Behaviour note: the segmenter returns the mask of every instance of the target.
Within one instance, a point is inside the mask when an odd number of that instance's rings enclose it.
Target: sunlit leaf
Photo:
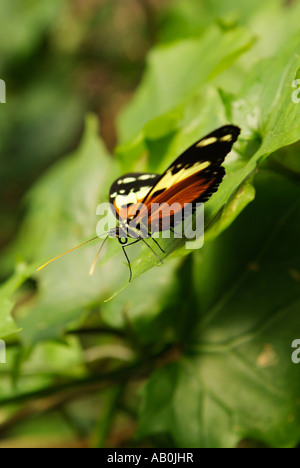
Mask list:
[[[299,440],[300,409],[299,404],[300,389],[297,366],[291,361],[292,343],[299,334],[300,327],[298,311],[300,302],[299,285],[300,252],[299,247],[299,185],[267,172],[258,177],[256,200],[244,212],[230,229],[196,256],[194,268],[194,286],[197,297],[197,309],[185,312],[185,320],[188,324],[183,344],[185,353],[178,363],[167,366],[154,373],[145,387],[140,417],[139,436],[169,433],[177,447],[234,447],[242,438],[250,438],[275,447],[294,446]],[[173,321],[182,313],[179,309],[175,314]]]

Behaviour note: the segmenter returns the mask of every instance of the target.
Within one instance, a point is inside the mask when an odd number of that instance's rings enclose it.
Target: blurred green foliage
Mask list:
[[[293,82],[299,71],[299,26],[300,2],[269,1],[259,2],[178,0],[159,4],[152,0],[120,2],[92,1],[86,2],[31,2],[30,8],[16,0],[6,3],[4,17],[20,17],[14,23],[2,20],[0,76],[8,85],[7,104],[1,105],[0,130],[2,242],[6,242],[17,224],[21,224],[16,235],[1,253],[0,336],[7,341],[7,364],[0,366],[0,446],[19,445],[199,447],[233,447],[250,438],[256,446],[295,447],[300,439],[300,390],[299,367],[291,362],[291,344],[300,334],[299,162],[300,106],[292,102]],[[97,222],[96,206],[106,201],[110,184],[121,174],[133,170],[163,171],[178,154],[206,133],[228,122],[241,126],[242,134],[232,154],[226,159],[226,178],[205,207],[205,247],[190,253],[181,240],[160,240],[166,251],[164,265],[158,268],[152,254],[143,248],[133,251],[134,282],[128,284],[128,271],[117,242],[110,240],[93,278],[87,274],[99,242],[66,257],[37,274],[36,269],[42,262],[93,236]],[[139,77],[145,52],[153,41],[157,42],[147,57],[144,75],[132,99],[118,115],[116,134],[111,121]],[[22,207],[18,200],[29,186]],[[115,158],[109,151],[116,141]],[[99,137],[99,117],[104,141]],[[86,112],[83,136],[81,130]]]
[[[110,149],[115,145],[116,138],[113,122],[116,112],[128,98],[142,71],[144,55],[151,42],[148,36],[146,16],[137,0],[128,0],[128,9],[121,0],[108,1],[91,0],[87,1],[75,0],[46,0],[42,2],[35,0],[25,3],[21,0],[3,0],[0,21],[0,77],[7,82],[7,104],[0,113],[0,197],[2,201],[0,208],[0,218],[1,226],[0,245],[6,243],[14,234],[24,213],[24,209],[20,202],[24,193],[49,165],[77,146],[83,130],[85,114],[89,110],[97,113],[101,122],[101,132]]]

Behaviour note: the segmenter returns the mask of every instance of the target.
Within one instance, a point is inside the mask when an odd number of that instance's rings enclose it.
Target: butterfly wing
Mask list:
[[[116,215],[119,220],[129,219],[134,217],[141,203],[156,183],[157,183],[161,176],[157,174],[147,173],[129,173],[116,180],[111,186],[109,196],[109,202],[114,206]]]
[[[183,209],[186,204],[192,204],[201,203],[207,201],[218,188],[225,174],[225,170],[221,165],[227,155],[231,150],[233,145],[237,140],[240,133],[240,128],[232,125],[228,125],[220,128],[203,138],[188,149],[176,159],[158,180],[142,201],[143,205],[137,216],[136,222],[144,224],[153,227],[155,224],[161,227],[163,217],[170,217],[170,206],[176,203],[175,214]],[[159,209],[150,207],[154,204],[161,205]]]

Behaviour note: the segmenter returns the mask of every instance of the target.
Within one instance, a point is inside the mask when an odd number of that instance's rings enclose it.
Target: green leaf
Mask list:
[[[184,355],[176,364],[166,366],[153,374],[144,390],[139,423],[139,435],[142,437],[168,433],[177,447],[234,447],[243,438],[250,438],[275,447],[292,447],[299,442],[300,404],[299,368],[291,360],[292,349],[291,345],[300,333],[299,311],[300,299],[299,279],[300,263],[299,234],[300,194],[299,185],[269,171],[262,171],[256,180],[257,198],[228,230],[196,254],[194,268],[194,288],[197,299],[197,307],[185,313],[186,333],[183,337]],[[182,313],[179,307],[172,318],[174,324]]]
[[[169,42],[188,37],[192,37],[204,32],[209,25],[215,22],[224,29],[231,29],[237,26],[245,26],[259,39],[248,54],[242,57],[238,67],[246,66],[260,58],[274,55],[290,37],[298,31],[299,25],[298,20],[300,9],[300,4],[296,1],[288,3],[279,1],[267,0],[263,2],[256,0],[242,4],[237,0],[229,0],[222,2],[215,0],[208,0],[204,3],[197,0],[190,0],[186,2],[175,0],[165,10],[162,18],[159,39],[164,42]]]
[[[177,297],[174,293],[178,287],[178,271],[181,261],[180,259],[173,259],[158,270],[154,269],[145,273],[142,277],[137,278],[135,282],[130,284],[126,284],[126,288],[119,293],[114,299],[102,305],[101,310],[101,317],[110,327],[125,328],[131,328],[131,333],[135,333],[141,343],[152,341],[154,336],[157,341],[159,330],[157,323],[160,319],[161,314],[173,304]],[[159,273],[163,270],[163,274]]]
[[[12,318],[11,313],[14,305],[12,301],[5,299],[0,301],[0,339],[1,339],[17,331],[17,328]]]
[[[276,169],[281,171],[286,172],[290,175],[296,176],[300,177],[300,159],[298,156],[300,149],[300,143],[298,142],[283,148],[274,154],[271,159],[271,163]]]
[[[176,447],[193,448],[232,447],[236,445],[239,440],[238,435],[233,434],[230,423],[229,410],[222,407],[215,397],[206,392],[205,386],[197,376],[190,362],[183,360],[179,363],[172,364],[154,373],[144,391],[139,424],[139,436],[143,437],[148,436],[161,435],[166,433],[171,436]]]
[[[142,132],[134,140],[118,149],[123,168],[119,169],[107,155],[96,134],[96,122],[89,124],[83,142],[77,152],[53,168],[29,194],[29,213],[16,243],[12,246],[11,253],[17,252],[30,261],[38,259],[42,262],[78,244],[94,235],[96,223],[95,208],[100,201],[107,201],[109,186],[119,173],[131,170],[148,170],[161,172],[185,149],[206,133],[230,120],[242,127],[242,134],[233,153],[225,160],[226,176],[219,189],[205,206],[205,240],[214,239],[230,226],[236,218],[254,198],[255,194],[252,184],[252,179],[260,161],[270,153],[300,138],[298,113],[300,108],[290,100],[291,83],[300,63],[296,52],[299,40],[295,38],[274,59],[259,61],[250,75],[239,77],[244,82],[242,94],[237,95],[216,89],[213,84],[202,84],[207,80],[211,80],[234,61],[239,53],[250,46],[251,38],[244,30],[234,28],[226,32],[213,27],[206,32],[206,37],[170,44],[154,51],[150,60],[150,86],[147,77],[138,95],[143,95],[142,107],[133,103],[134,115],[125,121],[140,126],[152,115],[158,116],[145,124]],[[56,266],[52,265],[38,276],[41,281],[38,302],[28,318],[20,320],[20,325],[26,324],[24,339],[46,339],[59,334],[71,320],[76,320],[106,299],[113,297],[128,284],[128,272],[126,264],[115,270],[115,264],[122,262],[121,255],[109,262],[119,245],[112,240],[108,246],[108,252],[94,278],[90,279],[87,275],[95,250],[91,247],[60,261],[61,269],[58,283]],[[156,265],[159,261],[144,245],[136,259],[131,256],[134,280]],[[156,251],[164,262],[171,256],[181,256],[191,252],[185,248],[185,239],[158,239],[166,254]],[[204,50],[214,50],[197,69],[197,73],[191,76],[191,68]],[[174,68],[183,54],[179,75],[174,74]],[[174,106],[169,113],[159,115],[164,109]],[[10,253],[4,260],[11,264],[13,259]],[[224,40],[222,48],[216,45],[220,39]],[[168,73],[174,75],[169,86]],[[285,122],[281,120],[283,112],[286,116]],[[39,235],[43,225],[43,236]],[[141,115],[146,111],[144,121]],[[280,131],[277,135],[276,125]]]
[[[14,275],[5,283],[0,287],[0,339],[17,332],[18,329],[11,315],[13,309],[15,304],[12,297],[15,292],[31,275],[36,267],[34,265],[28,266],[23,264],[19,264]]]
[[[275,151],[300,139],[300,106],[292,102],[292,84],[300,64],[298,52],[300,44],[298,37],[294,37],[274,58],[259,61],[250,75],[246,77],[241,94],[237,96],[222,92],[217,96],[211,87],[207,86],[175,110],[165,115],[166,127],[162,124],[163,116],[153,120],[144,127],[144,148],[148,151],[151,170],[160,172],[181,152],[198,138],[204,134],[211,121],[226,123],[225,111],[227,115],[227,120],[241,126],[242,134],[236,146],[239,155],[228,157],[225,164],[227,174],[218,191],[206,205],[205,218],[205,234],[207,239],[214,238],[230,225],[241,212],[254,198],[255,194],[250,181],[260,162]],[[156,263],[152,255],[144,250],[143,261],[133,264],[135,278]],[[181,254],[189,253],[184,247],[185,240],[177,241],[161,242],[167,256],[179,249]],[[158,129],[167,129],[165,136]],[[125,160],[124,152],[121,159]],[[143,144],[139,140],[139,147]],[[208,96],[200,100],[204,95]]]
[[[40,39],[41,34],[53,19],[57,17],[61,12],[61,2],[57,0],[42,3],[37,0],[31,0],[30,5],[26,5],[20,0],[12,0],[8,2],[3,2],[2,9],[2,14],[0,20],[1,40],[0,47],[2,60],[11,60],[12,57],[18,57],[19,59],[24,56],[26,57],[28,53],[35,49]],[[13,18],[13,21],[7,21],[7,18]]]
[[[295,90],[292,85],[297,76],[297,72],[300,66],[299,49],[300,42],[298,35],[289,41],[283,49],[272,59],[263,60],[259,62],[245,81],[240,97],[234,98],[232,104],[232,119],[244,122],[244,133],[250,135],[259,136],[261,140],[261,145],[255,156],[255,160],[274,152],[282,147],[296,142],[300,137],[300,106],[292,102],[292,95]]]
[[[96,226],[99,220],[96,215],[96,208],[100,202],[106,202],[111,181],[118,174],[116,165],[108,155],[98,137],[98,122],[93,116],[87,120],[87,129],[81,145],[76,152],[55,165],[39,182],[31,191],[28,197],[28,214],[17,239],[10,251],[6,260],[11,262],[16,253],[24,258],[41,264],[45,261],[95,236]],[[23,311],[16,319],[19,326],[23,328],[21,337],[27,344],[44,339],[56,338],[69,324],[75,321],[115,290],[120,283],[119,274],[108,261],[92,279],[88,273],[94,256],[99,247],[99,243],[87,247],[54,263],[35,275],[39,287],[34,306],[28,305],[30,313]]]
[[[253,43],[253,37],[246,31],[240,28],[225,32],[213,25],[201,38],[188,39],[170,45],[160,46],[150,53],[148,61],[147,71],[136,95],[130,104],[122,113],[119,120],[119,132],[121,142],[127,141],[137,135],[145,124],[154,118],[171,110],[192,94],[204,83],[209,81],[229,67],[237,58],[251,47]]]

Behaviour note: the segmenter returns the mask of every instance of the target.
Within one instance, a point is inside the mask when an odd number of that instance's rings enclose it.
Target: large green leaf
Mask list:
[[[249,178],[254,172],[260,159],[279,148],[299,138],[298,117],[299,107],[292,102],[288,93],[290,89],[289,82],[293,77],[293,70],[297,70],[299,60],[293,43],[272,61],[262,61],[257,68],[265,79],[257,81],[257,72],[250,76],[245,87],[245,97],[239,99],[222,93],[222,100],[217,92],[210,86],[186,101],[186,104],[178,108],[178,114],[172,114],[175,120],[180,119],[180,127],[170,135],[168,145],[163,144],[169,133],[169,127],[160,125],[164,117],[154,120],[145,127],[145,142],[149,148],[151,169],[158,167],[161,171],[163,165],[169,162],[201,133],[201,128],[208,128],[215,116],[224,122],[225,111],[231,115],[235,115],[234,123],[244,122],[242,137],[238,149],[240,157],[230,158],[226,166],[227,175],[218,191],[206,205],[206,239],[212,239],[228,227],[253,198],[255,194]],[[105,180],[105,191],[101,197],[104,202],[109,184],[113,179],[115,171],[107,167],[107,173],[102,173],[106,164],[93,158],[94,163],[86,166],[86,178],[83,177],[81,162],[70,171],[59,166],[49,180],[49,184],[43,184],[39,192],[33,192],[32,199],[34,208],[25,228],[24,232],[30,232],[30,240],[21,233],[21,247],[23,242],[26,249],[33,247],[38,258],[45,254],[38,251],[40,245],[47,245],[47,251],[58,252],[62,243],[61,231],[55,235],[58,214],[63,212],[61,200],[65,199],[68,218],[64,216],[59,226],[70,224],[85,226],[85,230],[76,239],[81,240],[88,236],[86,225],[92,233],[91,219],[95,219],[91,209],[95,210],[97,191],[90,192],[90,197],[87,201],[89,208],[85,210],[85,216],[78,218],[78,206],[82,206],[82,199],[72,196],[86,189],[78,189],[76,179],[80,173],[80,186],[84,186],[86,180],[90,179],[92,171],[96,187],[100,187],[100,176]],[[117,276],[109,264],[102,268],[101,275],[92,280],[80,276],[80,285],[86,284],[87,294],[81,295],[77,279],[79,272],[86,272],[88,267],[83,268],[82,258],[78,255],[79,263],[75,269],[73,258],[64,262],[65,266],[69,266],[58,285],[54,276],[45,289],[50,298],[49,303],[42,301],[36,312],[39,317],[50,315],[52,327],[66,322],[92,304],[108,297],[118,291],[123,278],[125,287],[128,283],[125,270],[118,270]],[[158,261],[145,246],[136,260],[132,262],[134,275],[137,277],[155,265]],[[177,250],[177,254],[187,254],[184,239],[167,240],[163,239],[161,244],[167,253],[160,257],[165,258]],[[284,128],[278,136],[270,137],[273,127],[286,107],[290,112],[286,119]],[[111,277],[111,283],[98,291],[99,278],[103,275],[104,270],[106,278]],[[41,223],[47,227],[42,240],[35,238],[32,233],[38,233]],[[69,184],[58,184],[58,179],[64,180],[66,173],[73,172],[75,179],[71,176]],[[272,66],[272,82],[269,90],[265,84],[270,66]],[[69,313],[63,304],[58,301],[59,297],[74,298],[68,301]],[[53,187],[57,183],[62,191],[53,196]],[[61,250],[78,242],[65,242]],[[200,102],[204,102],[203,113],[199,118]],[[90,154],[95,151],[88,146],[83,154]],[[160,151],[164,157],[162,162],[156,156]],[[285,57],[290,54],[290,62],[284,65]],[[48,209],[45,211],[45,200],[49,200]],[[59,303],[54,302],[53,291],[57,292],[55,298]],[[78,160],[87,163],[86,156]],[[87,261],[91,261],[91,255],[85,256]],[[173,122],[167,115],[166,121]],[[250,115],[257,117],[249,120]],[[53,309],[57,310],[57,315],[53,313]],[[44,220],[40,217],[42,211]],[[106,272],[111,271],[111,276]]]
[[[12,301],[8,299],[4,299],[0,301],[0,339],[1,339],[15,332],[16,332],[17,328],[11,316],[11,313],[14,305]]]
[[[242,122],[245,134],[260,139],[261,145],[255,156],[256,160],[275,151],[284,146],[294,143],[299,140],[300,133],[299,128],[300,106],[293,102],[292,97],[295,90],[293,83],[298,76],[298,71],[300,66],[299,49],[300,43],[298,34],[292,37],[275,57],[259,61],[245,80],[240,96],[229,97],[230,103],[225,99],[225,103],[228,107],[228,117],[235,121]]]
[[[35,267],[49,259],[95,235],[95,230],[97,222],[96,209],[99,202],[106,202],[110,184],[118,174],[118,169],[112,158],[108,156],[97,135],[97,121],[90,117],[82,144],[75,153],[53,167],[32,190],[27,199],[28,214],[16,241],[6,255],[6,263],[10,264],[14,261],[16,254],[29,261],[37,262]],[[38,292],[33,301],[25,304],[16,315],[16,321],[22,329],[21,340],[28,345],[38,341],[57,338],[67,329],[93,309],[99,308],[100,304],[118,291],[122,284],[128,285],[128,268],[117,240],[111,240],[102,255],[99,267],[92,278],[88,274],[91,264],[99,246],[97,242],[59,260],[40,272],[33,273],[34,266],[30,272],[38,282]],[[139,281],[140,298],[131,299],[132,291],[137,287],[132,284],[125,296],[121,295],[116,303],[106,304],[103,309],[103,318],[109,325],[124,326],[124,311],[130,310],[131,319],[150,321],[154,314],[158,315],[167,299],[172,293],[175,271],[178,261],[166,265],[163,277],[157,276],[157,271],[149,272],[146,281]],[[155,292],[152,297],[151,314],[143,300],[150,284]],[[11,298],[12,290],[5,295],[5,301]],[[154,265],[152,257],[149,262],[149,267]],[[129,256],[136,255],[134,249]]]
[[[229,29],[237,25],[246,26],[258,39],[252,50],[239,60],[238,67],[252,64],[255,58],[271,56],[275,54],[289,37],[297,32],[299,28],[298,20],[300,9],[299,1],[285,2],[278,0],[266,0],[262,2],[258,0],[242,3],[238,0],[228,0],[224,3],[217,0],[207,0],[203,3],[196,0],[183,1],[175,0],[166,8],[161,20],[159,37],[164,42],[169,42],[187,37],[192,37],[204,31],[212,22],[216,22],[224,28]]]
[[[252,46],[253,38],[246,30],[237,28],[226,32],[215,26],[211,26],[203,37],[184,40],[170,45],[160,46],[150,53],[147,69],[142,83],[136,95],[127,108],[123,111],[119,120],[120,140],[124,142],[135,136],[141,131],[142,126],[152,119],[171,110],[198,89],[200,85],[210,80],[228,68],[238,57]]]
[[[165,367],[154,373],[144,390],[139,427],[140,437],[164,433],[171,435],[176,447],[225,447],[234,446],[243,438],[247,437],[274,446],[294,446],[299,440],[300,408],[299,404],[300,390],[299,369],[291,360],[292,349],[291,344],[300,335],[299,307],[300,303],[299,276],[300,261],[299,236],[300,193],[298,185],[270,172],[262,172],[257,179],[257,198],[245,211],[229,230],[196,255],[194,267],[194,288],[197,299],[195,309],[185,313],[186,332],[183,337],[184,356],[176,363]],[[182,313],[180,308],[174,312],[173,324]]]
[[[46,260],[81,243],[86,239],[94,237],[98,220],[96,210],[98,203],[106,201],[110,182],[117,175],[117,169],[112,159],[107,154],[97,135],[98,123],[94,117],[88,119],[87,131],[81,145],[77,151],[53,167],[32,190],[28,198],[28,214],[17,239],[6,258],[7,263],[13,259],[12,255],[18,255],[28,260],[42,263]],[[16,318],[19,325],[23,328],[22,339],[28,342],[57,336],[67,325],[99,302],[101,297],[105,298],[114,291],[113,286],[119,278],[112,265],[107,264],[92,278],[87,274],[99,244],[83,249],[35,274],[39,287],[34,303],[26,305],[31,313],[22,313],[22,318]]]
[[[242,127],[241,137],[237,145],[238,156],[228,158],[225,164],[227,174],[218,191],[206,205],[205,217],[206,239],[213,238],[227,228],[255,196],[251,181],[260,161],[279,149],[300,139],[300,106],[292,102],[292,94],[294,90],[292,83],[296,76],[300,63],[298,52],[300,44],[297,36],[292,39],[275,58],[259,61],[254,70],[245,80],[241,95],[236,96],[221,92],[223,103],[209,85],[170,113],[153,120],[144,127],[144,137],[136,144],[147,150],[152,171],[161,171],[182,151],[207,131],[213,120],[219,124],[231,121]],[[138,259],[134,271],[136,277],[155,264],[155,259],[145,250],[143,263]],[[189,253],[184,247],[185,240],[171,241],[162,244],[168,255],[181,248],[181,253]],[[125,146],[122,151],[122,160],[126,159],[126,154],[132,156],[135,142],[131,145]],[[224,115],[226,110],[227,120]]]
[[[227,174],[218,191],[206,205],[205,220],[205,240],[213,239],[226,229],[255,197],[252,178],[261,159],[280,148],[299,139],[299,107],[292,102],[289,93],[294,91],[291,85],[300,64],[297,52],[299,45],[298,38],[293,39],[273,59],[259,61],[249,77],[241,76],[242,92],[236,95],[217,90],[212,84],[201,85],[206,79],[211,80],[252,43],[248,34],[235,28],[225,33],[213,26],[204,37],[172,44],[153,52],[149,69],[158,71],[151,74],[151,82],[145,81],[144,88],[145,120],[136,117],[128,119],[140,127],[149,118],[176,104],[172,111],[153,119],[145,125],[139,137],[121,149],[122,170],[118,169],[106,153],[96,134],[96,124],[91,124],[77,153],[54,167],[29,194],[29,211],[16,243],[11,247],[11,252],[21,254],[27,261],[38,260],[43,261],[93,236],[96,224],[95,209],[100,200],[106,202],[109,186],[120,171],[141,169],[161,172],[183,150],[208,131],[231,120],[242,127],[242,134],[235,151],[225,162]],[[116,269],[114,265],[121,262],[121,257],[103,263],[92,280],[87,273],[96,248],[86,249],[51,266],[39,275],[40,291],[36,305],[29,315],[20,322],[24,327],[23,337],[40,339],[55,336],[72,320],[117,292],[123,287],[128,285],[128,274],[126,266]],[[144,246],[136,259],[132,263],[135,279],[157,264],[157,258]],[[167,253],[158,252],[164,261],[169,255],[185,255],[191,252],[185,248],[185,239],[161,239],[160,243]],[[205,70],[199,67],[197,76],[190,76],[190,68],[200,50],[214,46],[215,56],[206,59]],[[175,66],[180,57],[179,52],[185,57],[181,64],[181,74],[171,80],[178,89],[177,94],[166,86],[166,75],[172,71],[168,59]],[[105,260],[115,253],[118,243],[111,240]],[[216,47],[216,43],[224,33],[226,49]],[[166,101],[155,101],[151,89],[158,97],[166,92]],[[139,159],[140,151],[147,151],[148,159]],[[60,279],[58,283],[56,265],[60,265]],[[7,264],[11,264],[12,255],[4,258]],[[182,76],[188,76],[188,80],[182,82]]]
[[[12,334],[19,330],[18,329],[12,317],[12,313],[15,303],[13,299],[13,295],[17,290],[32,274],[35,268],[34,265],[27,266],[23,264],[19,264],[14,275],[5,283],[0,287],[0,339]]]
[[[165,15],[158,36],[164,43],[150,53],[146,73],[135,98],[121,115],[119,127],[122,144],[116,149],[119,165],[108,154],[98,137],[98,122],[91,117],[78,150],[48,170],[26,197],[25,218],[16,240],[1,257],[1,275],[16,271],[0,288],[0,337],[8,341],[6,366],[0,366],[2,412],[0,430],[13,426],[9,434],[50,433],[66,434],[64,423],[69,425],[67,433],[86,440],[97,416],[99,445],[104,446],[113,421],[112,434],[118,433],[119,421],[135,425],[139,385],[135,377],[151,373],[143,393],[139,424],[140,437],[150,436],[157,446],[202,447],[232,447],[245,437],[273,446],[295,446],[299,440],[299,367],[291,362],[292,342],[300,337],[299,308],[299,187],[299,105],[292,103],[293,80],[299,77],[299,26],[300,2],[220,0],[175,0],[164,7]],[[29,185],[37,171],[62,153],[77,132],[82,100],[67,83],[67,76],[79,59],[76,76],[91,68],[81,60],[84,45],[91,39],[83,33],[92,27],[91,37],[107,36],[97,23],[112,31],[108,22],[117,19],[112,1],[102,7],[100,17],[76,7],[75,20],[60,8],[67,2],[30,0],[29,6],[20,0],[10,0],[3,7],[0,71],[8,85],[8,104],[2,108],[1,131],[2,190],[9,203],[15,196],[15,189],[7,192],[5,187]],[[96,206],[107,199],[109,187],[114,178],[129,171],[163,171],[179,154],[200,137],[229,121],[241,126],[242,134],[226,162],[226,176],[218,191],[206,205],[204,248],[189,255],[182,240],[159,239],[166,252],[163,265],[156,268],[157,258],[140,244],[128,249],[135,279],[128,285],[128,267],[116,239],[107,241],[93,279],[87,273],[98,248],[98,242],[54,263],[38,274],[36,266],[94,235],[97,221]],[[52,406],[60,405],[63,417],[51,424],[51,418],[32,418],[32,424],[19,424],[23,417]],[[117,59],[121,79],[127,81],[129,68],[135,69],[132,29],[122,48],[133,61],[129,67]],[[121,386],[90,401],[90,382],[118,382],[121,375]],[[121,53],[114,40],[102,58],[112,64]],[[51,395],[37,405],[21,406],[11,403]],[[100,57],[96,39],[91,57]],[[20,13],[15,22],[8,22],[7,17]],[[103,302],[118,291],[123,290],[110,302]],[[66,29],[70,32],[66,42],[61,40]],[[31,276],[34,280],[19,288]],[[86,392],[89,402],[82,404]],[[133,365],[123,366],[128,359]],[[59,23],[53,21],[61,13]]]
[[[173,305],[175,306],[178,296],[174,293],[178,288],[178,270],[182,261],[179,259],[174,259],[164,266],[147,272],[125,288],[118,296],[102,305],[101,310],[101,317],[109,326],[121,328],[131,327],[138,337],[139,342],[143,343],[149,341],[153,341],[157,342],[161,329],[160,322],[162,313]],[[162,332],[162,339],[166,334],[164,329]]]

